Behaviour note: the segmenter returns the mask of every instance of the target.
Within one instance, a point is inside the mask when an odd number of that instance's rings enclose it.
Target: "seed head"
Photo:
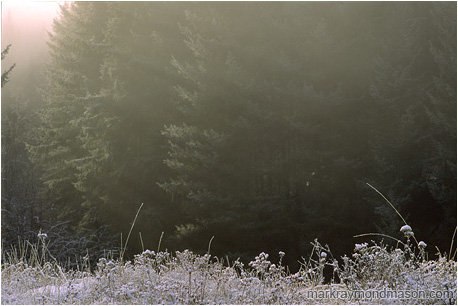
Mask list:
[[[412,228],[408,225],[405,225],[401,227],[400,231],[404,233],[411,232],[412,232]]]
[[[40,231],[37,236],[38,236],[39,239],[44,239],[42,240],[47,239],[48,235],[45,233],[43,233]]]
[[[413,237],[414,236],[414,232],[412,231],[406,231],[408,232],[404,232],[404,235],[407,237]]]

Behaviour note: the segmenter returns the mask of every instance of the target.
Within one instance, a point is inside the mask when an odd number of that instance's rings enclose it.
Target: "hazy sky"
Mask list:
[[[26,76],[37,72],[38,67],[40,63],[45,62],[48,54],[47,49],[46,42],[48,38],[47,32],[51,30],[51,25],[54,17],[56,17],[59,11],[59,3],[65,3],[62,1],[28,1],[9,0],[1,2],[2,12],[2,28],[1,47],[3,51],[9,43],[12,45],[9,53],[2,63],[2,71],[16,62],[16,68],[10,77],[11,81],[10,88],[13,83],[17,84],[18,79],[23,80]]]
[[[2,1],[2,47],[5,47],[5,44],[15,43],[15,40],[22,40],[24,35],[27,37],[32,34],[41,36],[46,33],[46,30],[50,30],[50,25],[53,19],[58,13],[58,1],[19,1]]]

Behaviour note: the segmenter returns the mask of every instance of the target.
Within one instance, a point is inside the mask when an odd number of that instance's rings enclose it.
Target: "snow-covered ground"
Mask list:
[[[426,261],[420,252],[415,253],[411,248],[388,250],[385,246],[360,244],[355,247],[355,253],[343,259],[343,263],[337,265],[336,260],[330,257],[328,250],[315,241],[313,254],[308,262],[304,262],[300,271],[290,275],[280,263],[270,263],[268,254],[262,253],[246,266],[237,260],[228,266],[226,261],[207,255],[197,255],[188,250],[174,253],[146,251],[136,256],[133,262],[122,262],[101,258],[94,272],[63,271],[57,264],[50,262],[30,266],[23,261],[2,264],[1,304],[456,304],[456,262],[442,256],[435,260]],[[325,265],[333,266],[341,282],[324,285],[322,272]],[[285,254],[281,251],[280,258]]]

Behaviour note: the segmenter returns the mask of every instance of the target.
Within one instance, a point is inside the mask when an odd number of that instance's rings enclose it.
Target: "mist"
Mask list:
[[[338,260],[355,249],[355,244],[372,239],[380,242],[380,237],[354,237],[375,232],[404,240],[400,228],[408,222],[418,238],[427,242],[429,255],[434,258],[437,245],[441,251],[449,251],[456,223],[456,2],[91,2],[81,1],[59,7],[56,3],[15,5],[2,2],[2,50],[12,45],[2,64],[2,71],[16,63],[2,87],[2,243],[12,249],[19,241],[36,239],[38,231],[48,234],[52,256],[74,268],[82,257],[94,263],[107,252],[119,256],[124,246],[126,259],[147,249],[190,250],[205,255],[211,243],[212,254],[248,262],[263,250],[272,254],[286,253],[283,262],[293,270],[299,270],[298,260],[310,253],[314,239],[328,245]],[[392,203],[396,210],[368,184],[374,187]],[[394,248],[395,240],[383,241]]]
[[[12,90],[21,91],[33,91],[29,94],[32,96],[37,94],[32,87],[41,85],[40,81],[45,63],[49,60],[47,47],[48,37],[48,31],[50,31],[53,19],[58,15],[59,6],[58,2],[18,1],[2,1],[2,51],[9,45],[12,45],[9,54],[2,62],[2,71],[16,63],[15,72],[10,75],[11,85],[3,89],[7,92]]]

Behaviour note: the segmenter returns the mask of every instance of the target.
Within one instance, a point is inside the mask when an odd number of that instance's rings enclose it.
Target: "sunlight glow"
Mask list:
[[[2,1],[2,34],[9,30],[8,29],[7,23],[15,25],[19,25],[22,29],[31,28],[38,26],[42,27],[44,25],[47,29],[59,12],[59,4],[65,3],[65,1]]]
[[[15,14],[25,15],[30,16],[41,17],[45,16],[46,17],[55,15],[58,11],[59,5],[64,3],[64,1],[2,1],[2,8],[3,14],[7,13],[10,11]]]
[[[2,1],[1,5],[2,9],[2,45],[5,43],[12,43],[18,40],[21,40],[20,36],[29,35],[33,33],[34,36],[43,36],[46,32],[50,30],[53,19],[58,16],[59,10],[59,4],[63,4],[67,1]]]

